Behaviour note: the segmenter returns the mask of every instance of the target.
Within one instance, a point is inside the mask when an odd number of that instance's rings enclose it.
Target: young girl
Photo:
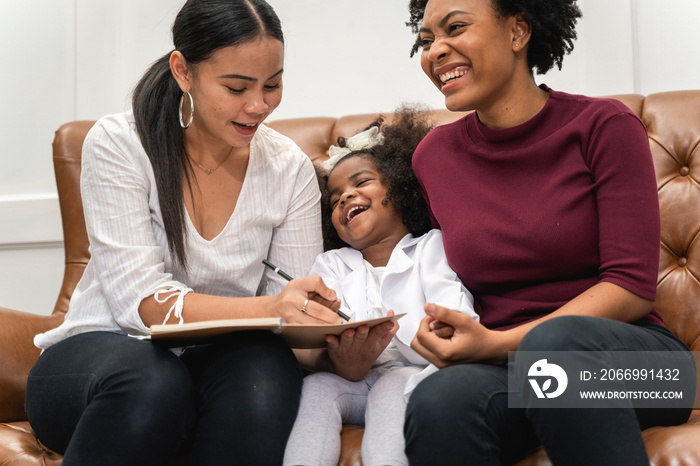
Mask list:
[[[342,354],[343,339],[353,337],[361,342],[370,330],[360,327],[355,334],[343,335],[339,341],[329,336],[329,346],[316,361],[325,361],[325,372],[318,372],[305,377],[300,410],[286,449],[284,465],[336,465],[340,454],[340,431],[343,423],[365,424],[361,458],[365,465],[391,465],[408,464],[404,451],[403,423],[406,403],[405,397],[416,383],[434,368],[426,368],[427,362],[410,348],[427,303],[446,303],[477,320],[472,297],[446,262],[440,230],[430,230],[430,218],[411,167],[413,150],[431,128],[417,110],[405,108],[399,111],[395,122],[379,131],[384,121],[380,118],[365,131],[341,143],[341,147],[333,147],[320,177],[322,186],[326,248],[335,247],[317,258],[311,273],[320,275],[325,283],[335,291],[344,311],[357,321],[383,316],[393,312],[406,314],[384,340],[381,354],[366,362],[363,354]]]

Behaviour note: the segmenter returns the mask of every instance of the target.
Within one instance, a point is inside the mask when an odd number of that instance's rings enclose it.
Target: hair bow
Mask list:
[[[370,149],[384,142],[384,135],[379,132],[379,127],[374,126],[347,139],[345,147],[331,146],[329,149],[329,159],[322,163],[323,168],[328,171],[332,170],[337,163],[343,158],[352,152]]]

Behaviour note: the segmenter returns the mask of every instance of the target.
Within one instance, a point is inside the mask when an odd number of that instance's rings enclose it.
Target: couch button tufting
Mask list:
[[[680,170],[680,174],[683,176],[687,176],[690,174],[690,170],[688,166],[682,166]]]
[[[687,264],[687,258],[683,257],[682,257],[678,259],[678,266],[683,267],[685,267]]]

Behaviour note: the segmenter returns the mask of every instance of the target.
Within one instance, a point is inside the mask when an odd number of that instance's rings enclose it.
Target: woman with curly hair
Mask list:
[[[334,147],[320,177],[323,188],[322,206],[326,209],[332,230],[325,233],[336,238],[336,248],[319,255],[311,270],[335,291],[343,310],[357,321],[390,315],[394,311],[406,314],[398,324],[385,324],[390,330],[377,346],[380,353],[354,355],[337,350],[345,339],[363,340],[369,328],[362,325],[353,336],[345,334],[339,339],[328,336],[328,349],[307,356],[309,368],[320,371],[305,377],[299,413],[285,451],[285,465],[337,465],[340,454],[340,431],[344,422],[365,425],[362,447],[363,465],[406,465],[403,430],[406,403],[404,395],[423,378],[437,369],[409,348],[420,322],[425,317],[424,306],[426,302],[436,302],[464,313],[469,318],[479,320],[473,308],[473,298],[446,262],[440,230],[430,230],[429,215],[411,166],[413,150],[430,128],[421,112],[404,107],[392,124],[384,126],[380,118],[366,130]]]
[[[455,111],[474,111],[456,122],[435,128],[418,146],[412,162],[435,226],[442,230],[447,260],[483,309],[480,322],[442,306],[429,303],[412,348],[441,369],[416,386],[408,405],[405,429],[407,455],[412,464],[470,464],[487,465],[517,462],[541,443],[553,464],[649,464],[640,430],[655,425],[675,425],[687,420],[692,407],[638,409],[629,399],[609,408],[537,407],[535,393],[518,367],[529,352],[643,351],[660,358],[673,352],[681,369],[694,381],[692,357],[686,346],[664,327],[660,314],[653,309],[659,260],[660,224],[654,169],[644,124],[619,101],[563,93],[535,83],[534,72],[545,73],[572,51],[576,22],[582,15],[574,0],[410,0],[410,25],[418,36],[412,52],[420,50],[422,70],[445,96],[446,107]],[[509,388],[508,353],[514,351],[515,385]],[[521,392],[514,407],[509,407],[509,390]],[[596,360],[599,370],[614,361]],[[625,390],[624,380],[609,387]]]

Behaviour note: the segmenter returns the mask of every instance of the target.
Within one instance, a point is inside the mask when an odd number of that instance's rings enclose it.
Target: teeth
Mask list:
[[[448,82],[448,81],[462,76],[466,74],[466,71],[462,70],[458,71],[450,71],[450,72],[439,75],[439,79],[444,83]]]
[[[366,210],[366,208],[361,206],[355,206],[348,210],[348,211],[345,218],[346,223],[348,223],[355,217],[354,212],[358,210],[362,211]]]

